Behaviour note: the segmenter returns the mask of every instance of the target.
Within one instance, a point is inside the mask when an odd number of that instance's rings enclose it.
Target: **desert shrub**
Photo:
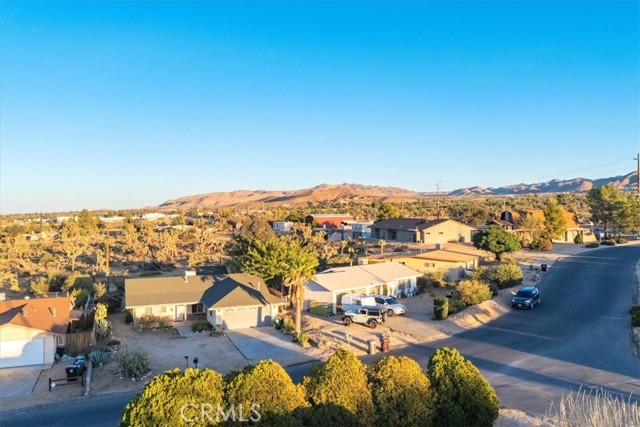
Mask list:
[[[614,246],[616,245],[616,241],[612,239],[607,239],[609,240],[604,240],[599,243],[602,245],[610,246]]]
[[[213,327],[209,322],[205,321],[197,321],[192,324],[191,329],[192,332],[196,333],[213,330]]]
[[[125,317],[125,322],[126,324],[130,324],[133,323],[134,319],[132,311],[129,309],[130,310],[126,310]]]
[[[580,244],[580,245],[584,243],[584,239],[582,234],[577,234],[574,238],[573,240],[575,244]]]
[[[111,354],[111,352],[103,350],[104,349],[96,349],[91,352],[90,356],[92,363],[95,367],[99,367],[104,365],[109,362]]]
[[[108,313],[113,313],[117,312],[121,310],[123,298],[121,294],[117,293],[109,293],[98,299],[98,303],[99,302],[107,306]]]
[[[122,417],[121,426],[125,427],[138,426],[172,426],[195,425],[209,426],[218,425],[216,421],[216,410],[219,406],[223,406],[223,380],[221,374],[209,369],[187,369],[183,372],[177,368],[157,376],[151,381],[147,383],[141,393],[128,403]],[[190,404],[204,404],[212,405],[211,423],[202,417],[201,406],[184,406]],[[182,417],[183,414],[186,419],[198,420],[193,423],[186,423]]]
[[[635,305],[637,306],[632,306],[629,312],[631,316],[631,321],[632,327],[640,327],[640,305]]]
[[[117,354],[116,359],[120,375],[121,375],[127,378],[140,378],[149,371],[149,362],[147,354],[143,352],[121,352]]]
[[[286,318],[283,320],[282,329],[285,334],[290,335],[294,333],[295,333],[295,324],[291,318]]]
[[[302,347],[306,348],[310,346],[309,340],[310,342],[310,337],[308,333],[303,332],[301,333],[300,333],[298,337],[298,341]]]
[[[370,365],[367,372],[377,416],[377,422],[373,425],[386,426],[430,426],[433,405],[429,380],[416,361],[407,357],[397,357],[392,356],[383,358]]]
[[[438,320],[443,320],[447,318],[449,313],[449,301],[446,297],[442,298],[436,297],[434,300],[434,317]]]
[[[106,338],[110,335],[111,331],[111,322],[103,318],[99,320],[95,321],[95,335],[97,340],[99,341]]]
[[[616,239],[615,240],[616,244],[626,244],[629,242],[626,239],[622,238],[618,238]]]
[[[148,331],[151,327],[151,323],[152,323],[150,319],[145,317],[141,317],[138,321],[135,326],[136,331]]]
[[[495,391],[478,370],[470,361],[466,361],[460,353],[455,349],[444,347],[437,350],[429,359],[427,372],[434,395],[434,425],[443,426],[484,426],[491,427],[499,415],[499,404]]]
[[[107,292],[107,289],[105,283],[102,282],[93,284],[93,293],[94,297],[96,300],[101,298],[105,296]]]
[[[226,399],[229,408],[232,403],[235,407],[242,404],[242,408],[250,408],[252,404],[260,404],[259,411],[261,416],[259,424],[264,424],[272,426],[286,426],[293,425],[294,411],[299,408],[308,406],[303,387],[295,385],[285,370],[277,363],[271,360],[264,360],[255,365],[249,365],[232,376],[225,388]]]
[[[95,308],[95,316],[94,318],[96,322],[106,318],[107,316],[107,308],[104,304],[98,303]]]
[[[467,308],[467,305],[463,302],[456,298],[449,298],[449,315],[452,315],[460,312]]]
[[[92,286],[92,280],[89,276],[81,274],[80,272],[74,271],[67,276],[62,285],[62,291],[71,291],[72,289],[85,288],[90,289]]]
[[[598,248],[599,246],[600,245],[596,242],[592,242],[587,244],[586,243],[585,248]]]
[[[483,282],[489,282],[493,281],[493,270],[483,266],[479,266],[478,268],[473,271],[469,277],[471,280],[475,280]]]
[[[514,260],[510,259],[505,262],[500,264],[493,270],[492,275],[493,282],[497,284],[499,289],[503,289],[521,285],[523,280],[523,273]]]
[[[44,277],[40,277],[35,280],[30,282],[29,291],[38,296],[46,296],[49,292],[49,281]]]
[[[426,286],[430,286],[438,288],[446,285],[446,281],[444,275],[444,271],[440,270],[435,271],[427,273],[422,276],[424,278]]]
[[[74,307],[78,308],[83,307],[86,303],[89,297],[89,293],[87,289],[83,288],[79,288],[81,289],[73,289],[71,292],[70,296],[74,303]]]
[[[640,425],[640,407],[630,396],[628,400],[618,397],[613,397],[606,391],[588,391],[584,390],[576,393],[563,396],[556,410],[550,410],[547,416],[550,425],[558,427],[571,427],[575,426],[586,427],[603,427],[636,426]]]
[[[489,289],[490,287],[492,297],[498,296],[499,294],[500,289],[496,283],[490,282],[492,283],[488,283]]]
[[[341,406],[356,416],[362,425],[372,425],[374,411],[371,392],[367,379],[365,366],[354,354],[340,347],[324,364],[313,366],[308,375],[304,377],[302,383],[306,391],[308,401],[314,405],[331,404]],[[341,421],[336,425],[342,425]]]
[[[489,287],[486,283],[474,280],[464,280],[459,282],[456,293],[456,298],[468,306],[478,304],[491,298],[491,291]]]
[[[551,251],[552,249],[552,244],[551,240],[545,237],[538,237],[534,238],[529,246],[530,249],[534,251]]]

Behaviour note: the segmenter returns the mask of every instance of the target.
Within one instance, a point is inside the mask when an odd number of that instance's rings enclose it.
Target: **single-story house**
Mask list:
[[[272,224],[272,228],[275,233],[278,234],[287,234],[291,232],[293,228],[294,223],[290,221],[274,221]]]
[[[256,276],[244,274],[212,275],[196,275],[194,271],[188,271],[182,276],[173,276],[127,279],[125,283],[125,307],[133,312],[134,322],[145,317],[162,318],[173,321],[185,321],[190,315],[203,314],[211,324],[221,326],[226,329],[235,329],[268,325],[273,315],[284,302],[271,294],[263,280]]]
[[[305,223],[314,225],[314,227],[328,229],[338,229],[342,228],[344,222],[351,222],[354,220],[352,215],[344,213],[345,214],[314,214],[308,215],[305,219]]]
[[[542,225],[545,219],[543,210],[539,209],[533,209],[531,210],[506,210],[501,212],[500,219],[491,221],[489,225],[496,225],[513,232],[520,236],[521,239],[525,239],[529,233],[529,230],[525,230],[521,228],[525,216],[530,215]],[[582,235],[583,242],[587,243],[596,241],[596,235],[590,230],[581,226],[575,212],[566,210],[561,207],[566,224],[566,228],[559,237],[553,240],[553,242],[564,243],[573,243],[577,235]]]
[[[452,244],[436,245],[435,249],[422,252],[400,253],[392,253],[372,256],[358,259],[359,264],[371,265],[381,263],[398,262],[420,273],[430,273],[438,271],[442,271],[447,279],[456,280],[463,278],[465,274],[465,270],[476,270],[481,259],[488,256],[488,253],[479,250],[470,246],[456,243]]]
[[[40,298],[0,301],[0,368],[16,367],[34,365],[53,364],[57,347],[65,345],[65,336],[68,331],[69,323],[69,313],[72,307],[72,300],[68,297],[57,297],[53,298]]]
[[[422,274],[396,262],[333,268],[319,273],[305,285],[305,298],[304,309],[308,309],[315,303],[324,303],[331,304],[334,313],[336,313],[341,304],[341,296],[350,293],[367,294],[365,295],[378,294],[398,296],[406,296],[415,295],[417,288],[417,279]]]
[[[401,242],[427,244],[443,243],[452,241],[459,242],[470,242],[472,234],[477,230],[475,228],[451,219],[440,219],[428,220],[420,218],[394,218],[379,221],[373,224],[371,237],[375,239],[381,239],[392,242]]]

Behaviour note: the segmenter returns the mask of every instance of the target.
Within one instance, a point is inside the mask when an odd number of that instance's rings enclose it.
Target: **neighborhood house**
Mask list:
[[[48,364],[53,364],[57,348],[65,345],[65,336],[68,331],[69,321],[69,314],[72,307],[71,299],[67,297],[55,297],[0,301],[0,368],[4,368]]]
[[[492,220],[488,225],[496,225],[508,231],[512,231],[521,238],[531,233],[530,230],[522,229],[522,223],[525,217],[529,215],[535,219],[541,224],[544,224],[544,211],[540,209],[535,209],[531,210],[523,210],[519,211],[513,210],[506,210],[502,212],[499,219]],[[563,216],[566,224],[566,228],[558,238],[553,239],[554,242],[565,243],[573,243],[576,236],[581,235],[584,243],[587,243],[596,241],[596,235],[590,230],[579,225],[577,216],[575,212],[562,209]]]
[[[269,326],[284,302],[279,298],[271,294],[267,286],[261,278],[248,274],[208,275],[198,275],[193,271],[188,271],[182,276],[175,276],[127,279],[125,283],[125,306],[132,312],[135,322],[145,318],[158,318],[174,321],[183,321],[198,315],[204,316],[213,325],[222,329],[236,329],[263,326]]]
[[[428,220],[420,218],[394,218],[376,222],[372,227],[372,238],[381,239],[392,242],[401,242],[427,244],[443,243],[452,241],[457,242],[471,242],[471,236],[476,230],[475,228],[451,219],[440,219]]]
[[[341,305],[342,297],[348,293],[369,295],[378,294],[402,297],[415,295],[417,279],[422,274],[396,262],[368,265],[363,265],[333,268],[317,274],[312,280],[308,281],[305,287],[305,302],[303,308],[308,310],[318,304],[325,304],[336,314]]]

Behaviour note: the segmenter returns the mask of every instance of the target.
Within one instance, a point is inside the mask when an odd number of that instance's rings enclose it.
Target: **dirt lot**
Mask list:
[[[108,316],[113,326],[113,338],[121,341],[120,351],[143,351],[148,354],[153,375],[178,367],[183,368],[187,366],[184,356],[189,356],[189,363],[193,368],[192,357],[199,357],[198,368],[211,368],[223,374],[239,369],[248,363],[227,337],[223,336],[217,337],[210,336],[206,333],[196,334],[187,338],[181,338],[172,330],[151,330],[143,332],[134,331],[132,325],[124,324],[124,313]],[[106,391],[136,389],[141,387],[142,383],[128,380],[121,380],[113,373],[118,369],[114,360],[106,365],[95,369],[91,387],[92,393],[98,393]]]

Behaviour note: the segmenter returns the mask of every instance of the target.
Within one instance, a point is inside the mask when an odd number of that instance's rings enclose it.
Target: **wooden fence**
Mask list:
[[[90,348],[95,342],[95,336],[94,331],[90,330],[88,331],[83,331],[71,333],[66,334],[65,339],[65,353],[72,355],[83,354],[89,352]]]

